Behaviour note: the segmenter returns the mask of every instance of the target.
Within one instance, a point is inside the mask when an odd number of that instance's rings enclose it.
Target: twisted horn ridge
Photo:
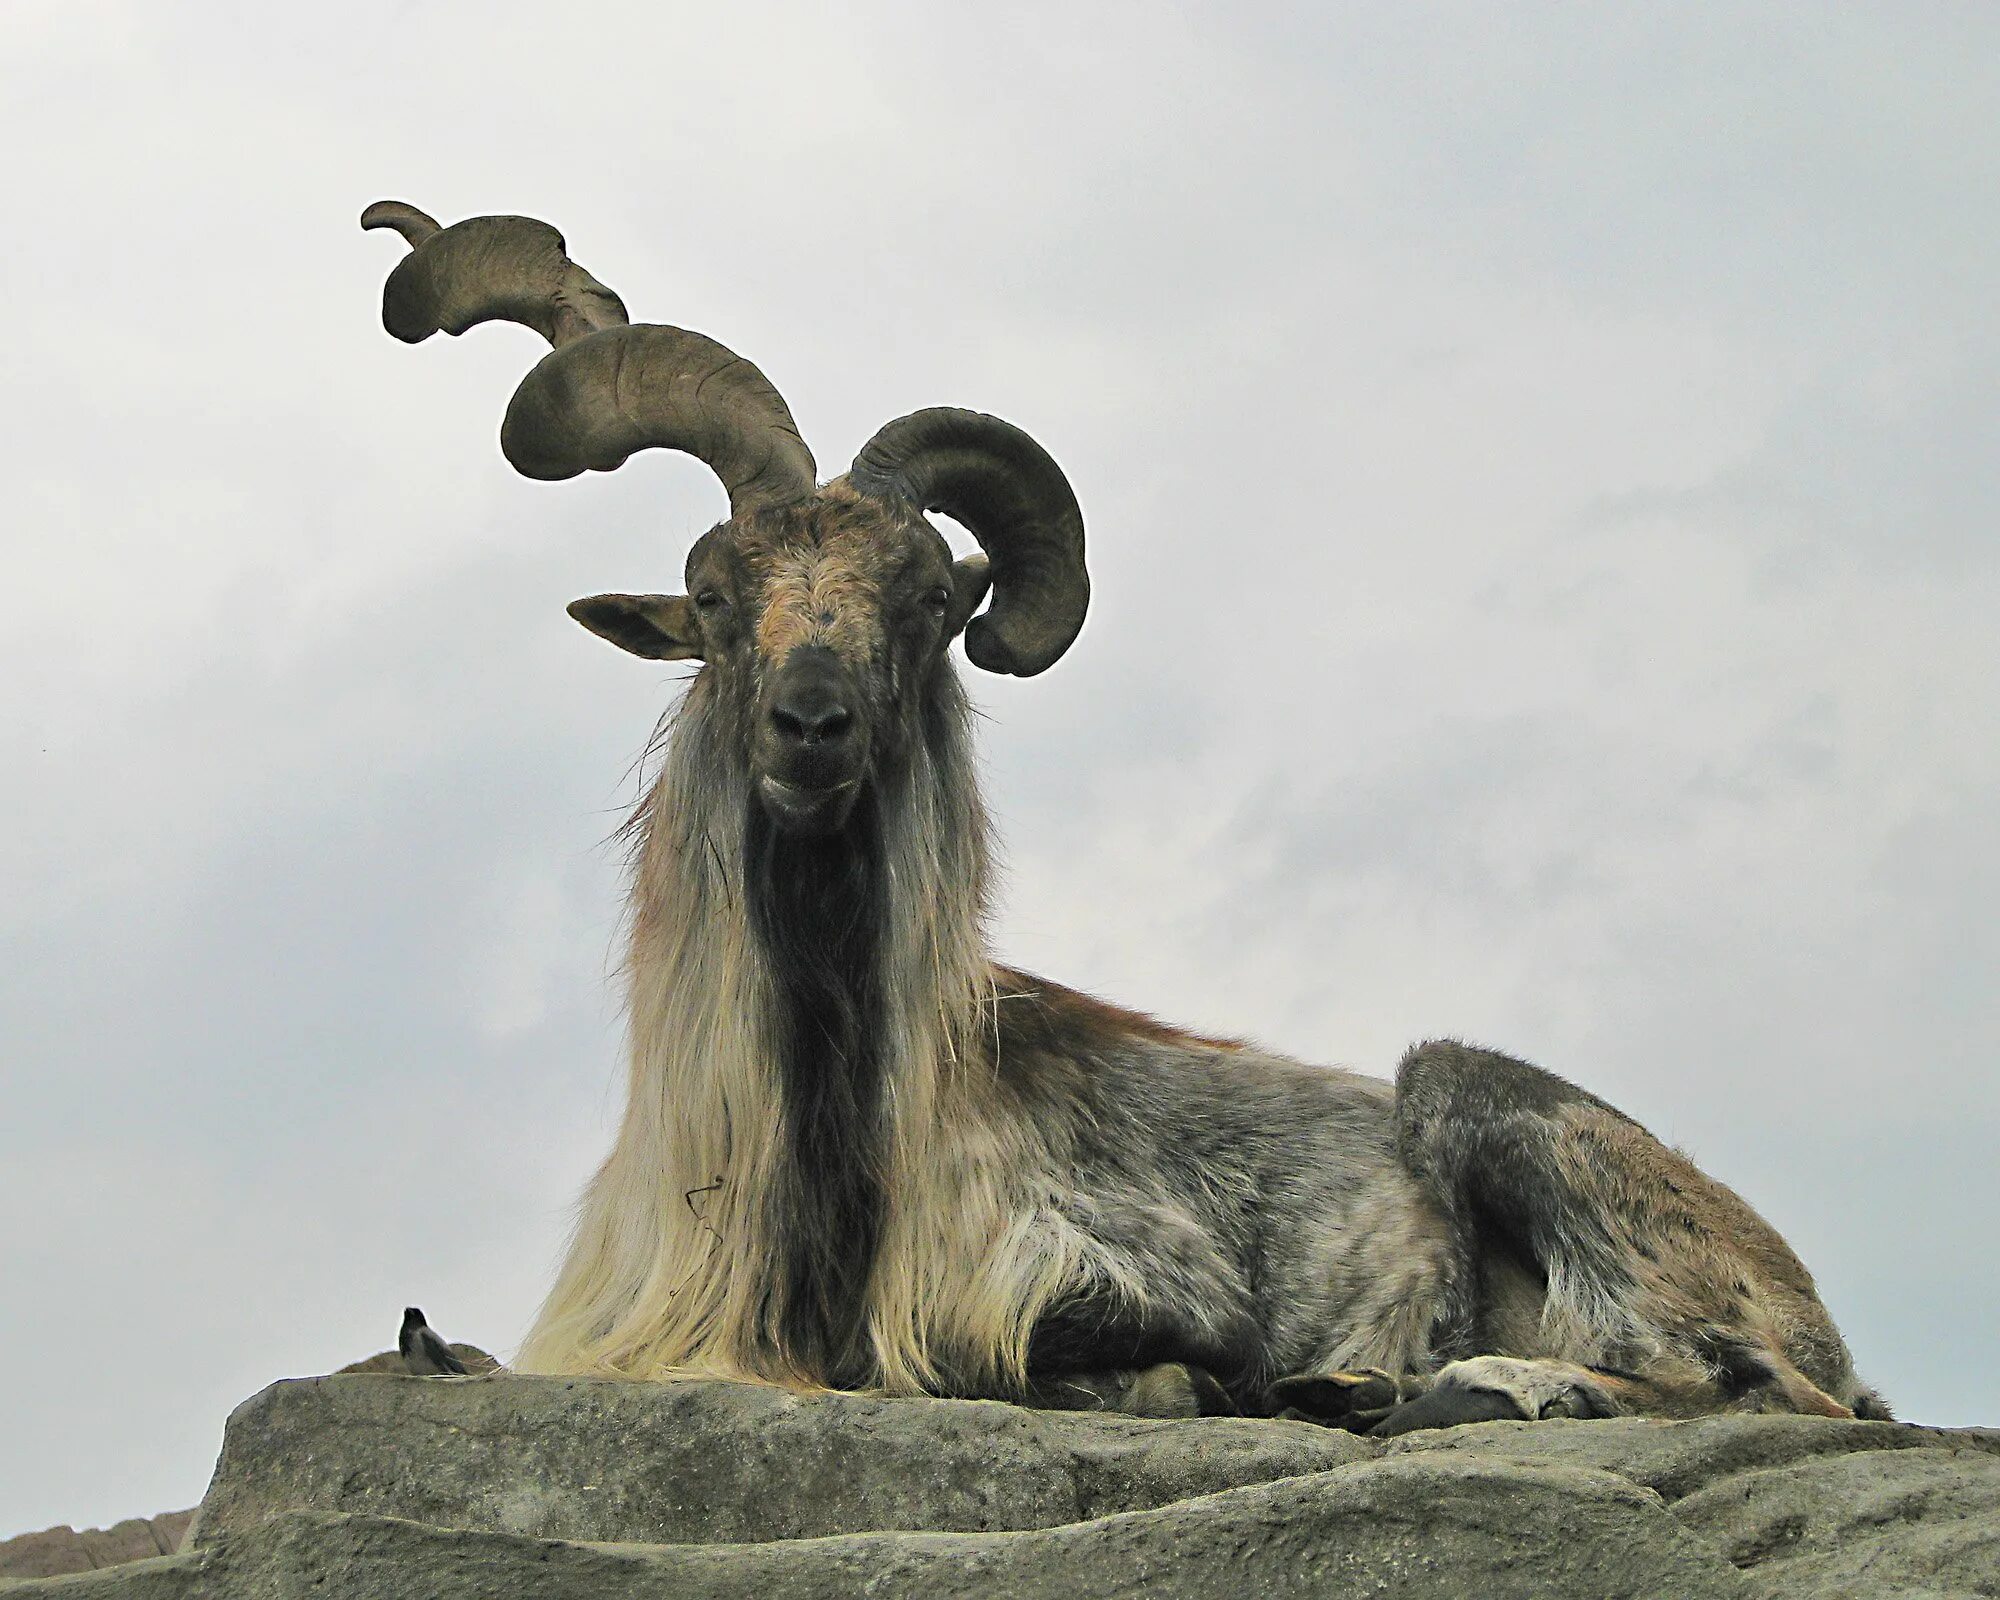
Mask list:
[[[528,374],[515,393],[502,428],[502,448],[509,461],[526,476],[562,480],[586,470],[610,471],[639,449],[658,447],[686,451],[710,465],[729,492],[732,516],[808,498],[815,490],[816,466],[781,396],[753,363],[700,334],[665,326],[645,324],[601,332],[553,352]]]
[[[487,320],[507,320],[529,326],[558,348],[601,329],[626,325],[629,319],[620,297],[567,257],[563,236],[551,225],[522,216],[475,217],[445,229],[416,207],[387,200],[371,206],[362,214],[362,228],[392,228],[413,247],[391,274],[384,289],[383,318],[385,329],[403,342],[419,343],[441,329],[456,336]]]
[[[925,409],[888,423],[861,449],[850,470],[850,482],[867,495],[908,500],[922,511],[940,511],[960,521],[976,538],[991,561],[993,599],[989,609],[967,625],[966,655],[978,666],[999,673],[1030,677],[1047,669],[1065,653],[1081,629],[1089,599],[1082,516],[1073,491],[1059,466],[1027,433],[1000,419],[961,408]]]
[[[403,202],[381,201],[363,211],[362,227],[394,229],[413,247],[384,285],[383,320],[388,333],[406,342],[420,342],[441,329],[455,336],[484,321],[508,320],[533,328],[555,347],[522,381],[510,403],[502,431],[502,452],[523,475],[549,480],[614,469],[639,449],[658,447],[691,453],[715,471],[729,493],[732,516],[804,498],[813,492],[817,469],[783,400],[755,365],[700,334],[653,324],[631,325],[620,297],[567,257],[563,235],[546,223],[520,216],[477,217],[441,229],[429,215]]]

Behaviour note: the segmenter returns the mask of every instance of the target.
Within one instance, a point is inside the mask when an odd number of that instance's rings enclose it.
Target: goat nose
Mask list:
[[[771,707],[770,717],[780,737],[789,742],[810,746],[840,743],[851,728],[853,717],[828,685],[808,682],[798,685],[779,695]]]

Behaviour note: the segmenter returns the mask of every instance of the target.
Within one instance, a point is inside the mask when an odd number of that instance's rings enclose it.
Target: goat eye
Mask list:
[[[694,603],[698,609],[705,612],[712,611],[724,604],[724,598],[720,592],[713,588],[705,588],[694,595]]]
[[[942,615],[948,606],[950,598],[950,591],[947,587],[939,586],[931,589],[924,596],[924,605],[934,613]]]

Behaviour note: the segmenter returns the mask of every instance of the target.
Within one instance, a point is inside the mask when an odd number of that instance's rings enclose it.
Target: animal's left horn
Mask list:
[[[755,365],[702,334],[655,324],[630,325],[622,300],[567,256],[563,235],[545,222],[517,216],[477,217],[446,227],[404,201],[382,201],[363,211],[362,227],[394,229],[413,247],[384,285],[383,320],[386,331],[407,342],[420,342],[440,330],[456,335],[488,320],[509,320],[534,328],[555,347],[517,387],[502,427],[502,451],[518,471],[539,479],[565,479],[587,470],[610,471],[641,448],[682,450],[706,462],[725,483],[733,515],[811,495],[816,467],[782,398]]]
[[[475,217],[446,228],[414,206],[398,201],[379,201],[362,212],[361,227],[394,229],[412,248],[389,276],[383,294],[384,329],[403,342],[418,343],[441,330],[455,336],[489,320],[509,320],[531,327],[558,349],[601,329],[626,325],[630,320],[619,296],[566,256],[565,240],[556,228],[535,219],[516,216]]]
[[[1089,599],[1082,514],[1066,476],[1048,453],[1025,432],[997,418],[966,410],[940,407],[917,412],[886,424],[861,450],[850,469],[850,482],[865,494],[905,499],[923,511],[941,511],[962,523],[986,551],[992,566],[993,604],[966,629],[966,654],[978,666],[996,672],[1028,677],[1046,670],[1065,653],[1081,629]]]

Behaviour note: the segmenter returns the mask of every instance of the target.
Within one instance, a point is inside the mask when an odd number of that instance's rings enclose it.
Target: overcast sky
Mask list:
[[[1999,17],[1990,7],[1053,6],[357,3],[338,7],[4,0],[8,354],[1,360],[0,921],[0,1534],[192,1505],[231,1406],[277,1376],[319,1372],[384,1347],[412,1301],[447,1334],[511,1352],[552,1274],[569,1208],[619,1114],[614,825],[635,794],[630,767],[681,671],[620,656],[562,615],[576,594],[667,587],[723,497],[699,465],[656,453],[607,478],[536,485],[499,458],[499,417],[541,343],[515,326],[404,348],[379,328],[379,287],[404,246],[355,226],[368,201],[543,216],[640,317],[700,328],[756,359],[785,393],[828,475],[884,420],[928,403],[977,406],[1027,426],[1068,469],[1087,513],[1096,604],[1071,656],[1031,683],[973,677],[1009,874],[996,940],[1007,959],[1189,1024],[1384,1073],[1411,1040],[1448,1033],[1519,1052],[1611,1098],[1749,1197],[1806,1258],[1867,1375],[1911,1418],[2000,1424],[1995,905],[2000,902],[2000,452]]]

